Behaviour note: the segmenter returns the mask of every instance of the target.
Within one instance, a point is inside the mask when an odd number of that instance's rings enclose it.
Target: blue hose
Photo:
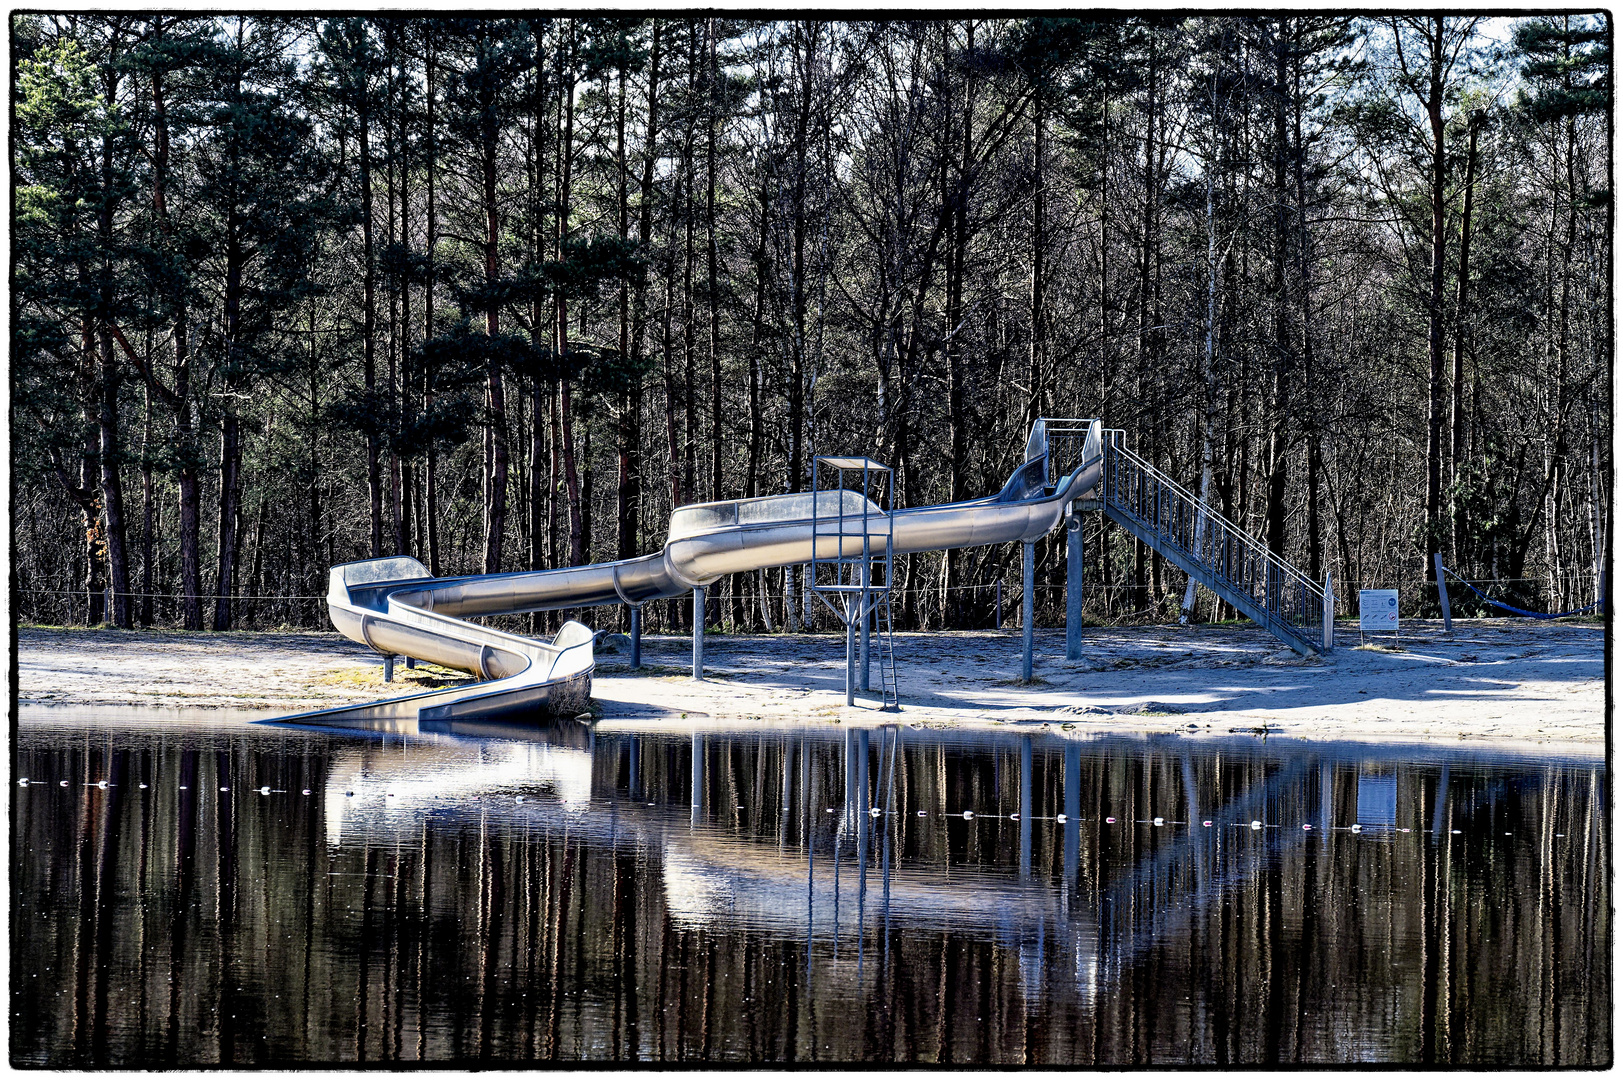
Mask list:
[[[1542,613],[1525,610],[1491,599],[1473,585],[1450,568],[1443,567],[1444,571],[1463,584],[1485,602],[1493,606],[1517,615],[1544,620],[1555,619],[1580,614],[1604,604],[1605,580],[1604,573],[1601,578],[1601,589],[1603,599],[1581,608],[1562,613]]]

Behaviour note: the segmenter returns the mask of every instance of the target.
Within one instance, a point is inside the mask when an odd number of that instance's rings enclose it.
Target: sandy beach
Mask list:
[[[877,694],[862,695],[849,709],[843,699],[844,640],[833,635],[707,636],[705,681],[691,679],[688,637],[645,637],[639,673],[612,641],[598,651],[593,710],[605,719],[770,720],[937,725],[1050,724],[1088,731],[1370,739],[1583,744],[1603,751],[1606,733],[1604,627],[1597,622],[1536,623],[1522,620],[1462,620],[1446,635],[1440,622],[1406,622],[1397,646],[1360,647],[1356,627],[1338,629],[1338,648],[1327,657],[1299,658],[1258,628],[1234,626],[1097,628],[1083,631],[1083,660],[1066,662],[1062,629],[1036,631],[1034,684],[1019,683],[1021,638],[1018,631],[899,634],[894,637],[901,715],[879,712]],[[17,700],[27,714],[37,705],[120,706],[297,711],[391,696],[467,678],[459,673],[396,664],[394,684],[383,683],[380,659],[370,650],[330,632],[202,634],[23,628],[17,634]]]

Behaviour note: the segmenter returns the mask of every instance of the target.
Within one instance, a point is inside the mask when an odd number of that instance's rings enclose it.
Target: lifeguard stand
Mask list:
[[[889,596],[892,580],[894,527],[892,470],[866,457],[815,456],[813,472],[813,544],[811,591],[845,625],[847,642],[846,705],[854,704],[856,689],[870,690],[870,635],[875,623],[880,635],[881,709],[898,708]]]

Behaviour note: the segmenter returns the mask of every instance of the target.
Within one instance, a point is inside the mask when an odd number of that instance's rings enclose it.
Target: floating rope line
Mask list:
[[[1444,572],[1453,577],[1484,601],[1493,606],[1518,615],[1543,620],[1550,620],[1580,614],[1604,604],[1605,576],[1603,573],[1600,580],[1602,599],[1583,607],[1562,613],[1541,613],[1518,608],[1490,598],[1453,570],[1444,566]]]

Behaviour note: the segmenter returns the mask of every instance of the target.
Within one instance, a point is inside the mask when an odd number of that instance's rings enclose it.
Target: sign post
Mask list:
[[[1398,610],[1398,591],[1394,589],[1360,589],[1359,594],[1359,614],[1361,639],[1366,632],[1375,632],[1390,629],[1394,635],[1394,642],[1397,641],[1399,625]]]

